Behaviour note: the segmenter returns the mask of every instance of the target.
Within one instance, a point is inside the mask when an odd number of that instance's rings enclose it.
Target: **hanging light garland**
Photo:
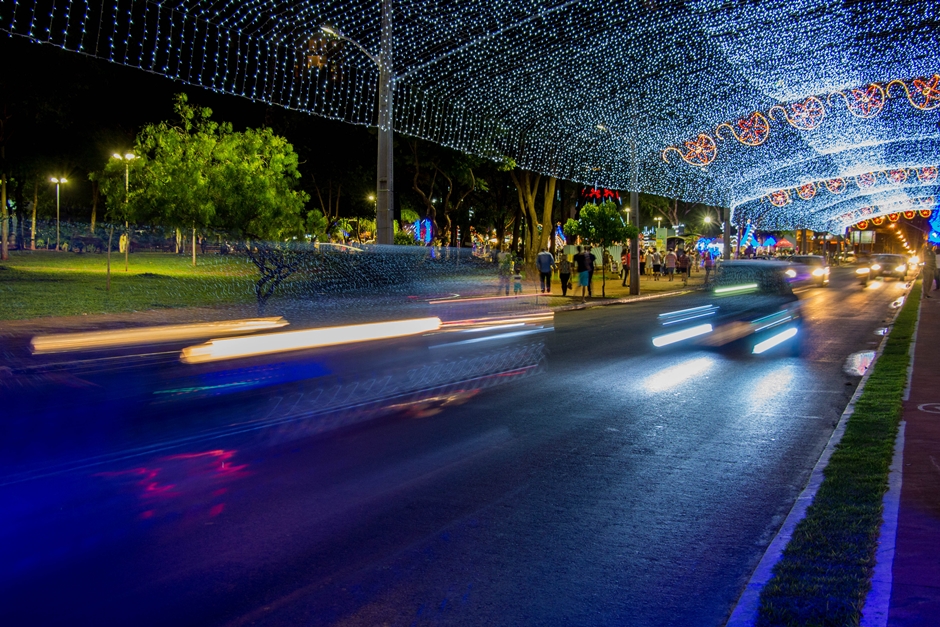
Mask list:
[[[661,0],[645,2],[630,0],[276,0],[11,0],[0,7],[0,30],[215,91],[360,125],[376,125],[379,70],[374,58],[380,49],[382,2],[391,2],[392,42],[386,63],[393,75],[394,131],[495,160],[513,159],[521,168],[610,189],[639,191],[733,208],[736,216],[765,212],[768,222],[795,225],[814,218],[807,205],[891,182],[899,187],[911,186],[914,174],[924,186],[936,180],[936,165],[911,171],[910,164],[940,163],[940,146],[935,113],[940,107],[940,83],[934,46],[937,5],[931,0],[896,3],[820,3],[816,0],[791,0],[779,3]],[[903,169],[908,177],[898,182],[889,173]],[[323,25],[344,36],[330,38]],[[821,22],[840,26],[821,30]]]

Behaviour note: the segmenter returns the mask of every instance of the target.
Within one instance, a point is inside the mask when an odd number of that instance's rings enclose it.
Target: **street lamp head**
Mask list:
[[[133,153],[127,153],[123,156],[125,160],[132,160],[137,158],[137,156]]]
[[[118,159],[123,159],[122,155],[121,155],[118,153],[114,153],[113,152],[112,157]]]
[[[712,220],[711,216],[705,216],[704,221],[706,224],[710,224],[712,221]]]
[[[50,177],[50,181],[57,184],[63,184],[67,183],[67,179],[63,178],[52,177],[51,179]]]
[[[340,38],[343,36],[340,30],[332,26],[327,24],[320,25],[320,30],[324,33],[328,35],[333,37]]]

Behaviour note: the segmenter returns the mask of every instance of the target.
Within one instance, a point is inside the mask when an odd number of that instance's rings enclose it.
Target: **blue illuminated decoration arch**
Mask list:
[[[903,3],[796,0],[775,3],[720,0],[475,0],[390,0],[393,31],[389,63],[394,75],[395,131],[496,160],[509,157],[523,168],[609,189],[640,191],[732,208],[739,227],[751,218],[757,228],[838,225],[829,208],[807,206],[826,196],[818,182],[868,173],[940,164],[940,58],[940,2],[912,0]],[[362,125],[376,124],[378,66],[349,40],[376,55],[381,35],[381,0],[0,0],[0,30],[225,93]],[[840,196],[836,216],[869,205],[864,193]],[[761,200],[784,189],[791,200],[777,205]],[[319,28],[326,23],[349,39],[330,38]]]

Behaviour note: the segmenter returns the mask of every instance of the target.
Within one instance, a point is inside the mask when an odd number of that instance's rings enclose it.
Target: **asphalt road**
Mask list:
[[[803,485],[859,379],[842,371],[849,354],[873,348],[902,286],[891,281],[865,290],[844,269],[834,274],[832,287],[803,291],[805,327],[802,356],[769,353],[758,358],[711,351],[653,349],[657,313],[701,302],[702,294],[557,314],[554,332],[522,340],[545,347],[542,371],[498,386],[449,390],[418,403],[413,399],[368,421],[320,433],[303,420],[181,444],[172,450],[142,451],[86,467],[72,466],[17,482],[1,481],[0,560],[0,624],[191,625],[721,625]],[[56,440],[56,433],[38,428],[35,437]]]

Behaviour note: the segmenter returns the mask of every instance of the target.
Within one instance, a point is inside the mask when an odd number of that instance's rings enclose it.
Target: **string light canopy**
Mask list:
[[[839,216],[871,204],[863,190],[851,190],[861,175],[897,170],[913,172],[940,164],[940,62],[937,58],[940,4],[933,1],[701,0],[391,0],[391,42],[382,47],[382,0],[104,0],[0,0],[0,30],[221,92],[361,125],[376,125],[380,60],[393,76],[394,131],[493,159],[511,158],[523,168],[605,188],[639,191],[733,208],[736,224],[752,218],[760,227],[833,229],[842,225]],[[828,194],[836,204],[808,206]],[[790,202],[769,202],[772,194],[790,196]]]

